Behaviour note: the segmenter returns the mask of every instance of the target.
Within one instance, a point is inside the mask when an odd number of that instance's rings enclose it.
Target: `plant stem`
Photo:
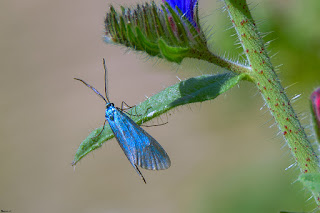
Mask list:
[[[210,63],[212,63],[238,74],[249,73],[250,71],[250,67],[247,67],[243,65],[232,61],[217,55],[211,52],[206,48],[202,48],[201,51],[193,49],[192,50],[192,54],[190,54],[190,57],[195,58],[200,60],[204,60]]]
[[[258,32],[257,28],[249,10],[248,6],[245,0],[224,0],[225,5],[244,51],[250,67],[251,69],[249,73],[247,73],[258,88],[285,139],[294,158],[302,173],[319,173],[320,170],[318,158],[315,153],[309,140],[295,113],[287,96],[274,70],[262,39]],[[319,207],[320,204],[319,194],[312,192]]]

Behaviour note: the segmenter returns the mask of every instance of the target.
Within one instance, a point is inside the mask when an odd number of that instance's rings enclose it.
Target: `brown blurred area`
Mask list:
[[[165,171],[142,171],[147,181],[146,186],[141,180],[129,163],[115,140],[108,141],[104,146],[81,160],[74,170],[70,164],[79,145],[90,131],[102,125],[104,121],[104,102],[83,85],[73,80],[74,76],[83,79],[103,92],[103,74],[102,57],[107,60],[110,99],[118,107],[123,100],[130,105],[134,105],[166,87],[178,82],[177,76],[183,79],[206,72],[214,73],[217,69],[206,64],[186,60],[181,67],[129,51],[122,47],[105,44],[102,39],[104,27],[103,22],[109,4],[132,6],[142,1],[43,1],[37,0],[23,1],[13,0],[0,2],[0,12],[1,27],[0,36],[0,62],[1,66],[0,89],[1,99],[0,110],[0,209],[26,213],[45,212],[75,212],[79,213],[106,212],[137,212],[141,213],[154,212],[210,212],[214,210],[221,212],[245,212],[246,206],[238,211],[232,211],[230,206],[239,206],[237,202],[249,202],[250,198],[268,194],[268,198],[260,197],[261,203],[255,203],[261,210],[278,202],[269,198],[275,195],[286,197],[284,193],[293,194],[296,187],[298,192],[302,187],[291,186],[297,174],[294,170],[285,172],[285,168],[293,161],[286,148],[279,149],[285,144],[281,137],[276,137],[277,130],[268,128],[274,121],[264,124],[272,117],[259,110],[263,103],[255,88],[247,83],[242,83],[237,87],[213,101],[181,107],[150,123],[155,124],[168,121],[166,125],[146,129],[165,149],[171,158],[172,167]],[[223,5],[219,2],[209,0],[199,2],[202,15],[215,13]],[[295,201],[289,200],[287,206],[283,205],[284,210]],[[217,30],[224,29],[228,26],[219,26]]]

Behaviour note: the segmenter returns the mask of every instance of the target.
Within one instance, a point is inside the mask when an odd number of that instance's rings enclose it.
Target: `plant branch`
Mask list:
[[[268,55],[263,40],[258,31],[255,23],[252,17],[247,4],[245,0],[224,0],[225,6],[235,29],[248,61],[251,69],[248,74],[259,90],[286,141],[291,152],[300,169],[301,173],[319,173],[320,169],[318,159],[306,134],[296,115],[286,94],[275,72]],[[312,191],[314,197],[319,207],[320,204],[320,195],[316,192]]]

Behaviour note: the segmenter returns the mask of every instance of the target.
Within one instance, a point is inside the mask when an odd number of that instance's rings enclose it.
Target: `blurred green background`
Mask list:
[[[277,135],[277,127],[268,128],[274,123],[266,108],[259,109],[264,105],[255,86],[245,82],[213,101],[181,107],[149,123],[154,125],[168,120],[167,125],[147,129],[163,146],[172,159],[172,167],[165,171],[142,171],[148,183],[144,184],[135,172],[115,140],[108,141],[102,148],[87,156],[73,170],[71,163],[78,146],[91,130],[104,124],[104,102],[73,78],[82,78],[103,91],[103,76],[102,57],[106,58],[109,74],[109,96],[118,107],[123,99],[130,105],[136,104],[166,87],[178,82],[177,76],[182,79],[205,73],[215,73],[224,71],[207,63],[187,60],[178,66],[115,46],[105,44],[102,40],[104,16],[109,4],[133,6],[144,1],[107,0],[85,1],[12,0],[0,2],[1,29],[0,34],[1,93],[0,150],[0,209],[15,212],[75,212],[79,213],[94,212],[140,212],[223,212],[268,213],[282,210],[300,212],[313,210],[315,206],[313,200],[306,201],[310,196],[297,181],[298,168],[285,169],[294,162],[282,137]],[[269,48],[273,64],[280,67],[278,72],[285,87],[293,85],[287,89],[288,96],[303,95],[294,105],[306,126],[310,123],[308,96],[314,88],[320,84],[319,64],[320,50],[320,28],[318,24],[320,5],[319,0],[267,0],[263,1],[250,1],[253,15],[261,31],[269,34],[265,37],[265,41],[274,40]],[[213,34],[210,41],[211,48],[222,54],[226,53],[232,58],[242,60],[241,49],[234,45],[236,38],[226,13],[222,9],[222,2],[199,0],[201,21],[208,34]]]

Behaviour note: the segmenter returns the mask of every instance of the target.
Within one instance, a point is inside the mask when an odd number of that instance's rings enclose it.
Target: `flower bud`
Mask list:
[[[121,7],[121,14],[116,12],[113,6],[110,6],[109,12],[107,13],[105,21],[106,32],[105,41],[109,43],[121,44],[131,48],[137,51],[143,51],[152,56],[157,56],[174,62],[179,63],[186,57],[192,57],[192,54],[202,49],[207,50],[207,43],[205,37],[200,28],[198,20],[198,13],[197,0],[177,1],[172,0],[170,1],[163,1],[164,5],[157,6],[153,1],[151,4],[146,3],[142,5],[138,5],[133,9]]]
[[[315,131],[318,137],[318,141],[320,141],[320,88],[317,88],[311,95],[310,99],[311,99],[312,112],[314,124]]]

